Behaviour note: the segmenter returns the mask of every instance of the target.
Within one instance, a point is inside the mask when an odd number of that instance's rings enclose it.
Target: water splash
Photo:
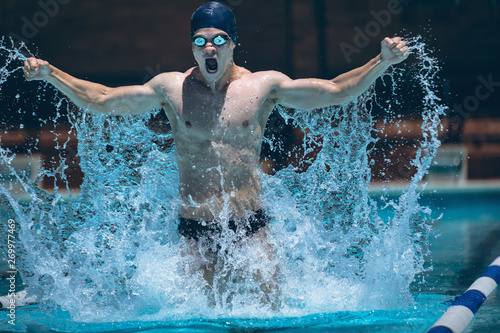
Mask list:
[[[16,47],[15,43],[12,39],[8,39],[3,36],[0,40],[0,48],[3,60],[5,62],[4,66],[0,70],[0,87],[14,71],[22,69],[22,63],[18,60],[22,60],[24,61],[28,59],[26,55],[30,53],[29,52],[24,43],[22,43]],[[15,67],[13,70],[8,67]],[[15,62],[15,64],[12,63]]]
[[[393,118],[404,92],[396,90],[401,81],[417,80],[424,97],[418,107],[422,117],[422,136],[412,163],[417,170],[399,200],[383,200],[393,211],[393,217],[386,219],[381,218],[379,203],[370,195],[371,173],[369,154],[375,147],[373,105],[380,102],[372,89],[353,102],[337,107],[307,111],[280,110],[285,117],[292,116],[302,128],[308,128],[321,149],[306,172],[298,173],[292,165],[272,176],[261,175],[265,208],[273,218],[269,236],[274,257],[263,244],[248,240],[236,247],[232,241],[221,241],[221,275],[213,277],[215,286],[209,293],[198,264],[184,254],[185,244],[176,231],[179,202],[177,191],[179,180],[171,134],[152,130],[149,122],[151,115],[123,117],[94,115],[67,106],[68,119],[77,135],[80,166],[85,176],[79,196],[64,199],[57,187],[49,194],[11,168],[14,155],[0,146],[0,162],[14,178],[10,185],[0,184],[1,210],[16,220],[20,227],[18,236],[22,246],[19,268],[29,293],[37,296],[43,309],[49,312],[57,308],[68,312],[74,320],[88,322],[138,320],[155,320],[232,317],[305,316],[312,313],[382,309],[409,306],[413,301],[409,286],[423,267],[426,240],[432,220],[428,209],[417,204],[423,186],[422,181],[439,146],[438,132],[444,109],[433,90],[438,67],[421,38],[409,38],[413,69],[398,66],[389,76],[395,93],[385,107],[387,116]],[[0,71],[0,86],[19,67],[13,63],[24,59],[24,54],[2,39],[0,45],[5,64]],[[279,309],[272,309],[260,292],[262,283],[270,283],[276,279],[275,267],[279,267]],[[31,200],[27,206],[21,205],[8,190],[13,183],[19,183]],[[65,158],[61,155],[61,167],[55,170],[42,170],[39,177],[56,176],[65,181]],[[231,232],[223,232],[223,236],[231,240]],[[64,107],[62,99],[55,107]],[[227,218],[221,223],[227,227]],[[237,272],[238,279],[230,272]]]

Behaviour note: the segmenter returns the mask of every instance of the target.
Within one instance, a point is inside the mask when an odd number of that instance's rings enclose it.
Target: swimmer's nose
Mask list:
[[[207,44],[204,49],[204,51],[203,49],[205,55],[210,56],[215,54],[217,50],[215,46],[214,45],[208,46],[208,42]]]
[[[215,45],[211,42],[207,42],[207,44],[205,46],[204,50],[207,51],[215,51],[216,49]]]

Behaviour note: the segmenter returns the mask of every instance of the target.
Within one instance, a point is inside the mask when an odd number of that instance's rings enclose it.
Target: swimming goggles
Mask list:
[[[216,36],[212,39],[212,43],[217,46],[219,46],[223,45],[228,41],[230,37],[229,36],[224,34],[221,34]],[[193,37],[191,42],[200,47],[201,47],[205,46],[208,41],[206,38],[200,36],[196,37]]]

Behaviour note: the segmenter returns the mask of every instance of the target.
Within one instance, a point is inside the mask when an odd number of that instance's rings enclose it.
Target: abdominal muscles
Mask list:
[[[261,188],[258,176],[258,158],[260,153],[259,149],[234,147],[227,143],[211,141],[207,141],[202,144],[193,144],[181,145],[177,144],[177,155],[180,178],[180,194],[183,201],[181,208],[182,217],[195,220],[234,219],[240,218],[260,208],[260,196]]]

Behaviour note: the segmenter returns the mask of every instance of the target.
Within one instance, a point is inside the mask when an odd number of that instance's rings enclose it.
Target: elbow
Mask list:
[[[95,93],[91,96],[89,96],[88,100],[89,102],[85,109],[93,112],[103,114],[112,112],[112,105],[110,97],[110,88],[105,88]]]
[[[349,89],[347,89],[334,82],[331,82],[328,91],[318,98],[318,100],[323,100],[324,104],[333,105],[340,105],[345,104],[353,100],[357,96],[353,96],[349,91]]]
[[[340,85],[334,82],[332,82],[333,86],[332,96],[335,101],[333,104],[338,105],[340,105],[348,103],[356,99],[359,95],[350,88],[345,86]]]
[[[109,102],[110,88],[105,88],[96,92],[94,96],[92,96],[91,103],[97,105],[95,106],[103,107],[109,104]]]

